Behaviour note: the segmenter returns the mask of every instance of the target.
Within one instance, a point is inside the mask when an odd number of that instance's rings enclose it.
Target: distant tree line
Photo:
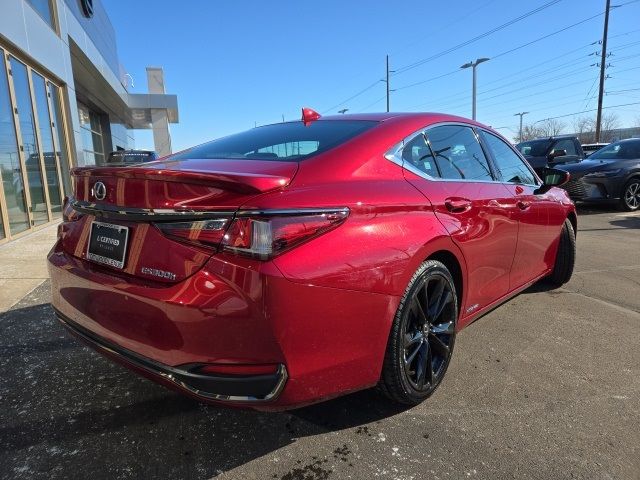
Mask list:
[[[522,135],[522,141],[525,141],[537,138],[554,136],[566,133],[568,125],[564,122],[557,119],[547,119],[542,121],[529,124],[523,126]],[[595,143],[595,118],[583,116],[585,117],[575,117],[572,123],[573,132],[579,139],[581,143]],[[620,122],[618,116],[613,112],[609,112],[602,115],[601,134],[600,142],[612,142],[618,138],[618,133],[617,131],[620,127]],[[640,127],[640,117],[638,123]]]

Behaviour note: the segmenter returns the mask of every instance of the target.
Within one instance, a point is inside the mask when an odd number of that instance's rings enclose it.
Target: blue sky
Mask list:
[[[174,151],[226,134],[263,124],[299,118],[301,106],[309,106],[327,115],[345,107],[353,112],[385,110],[385,54],[390,54],[391,69],[398,71],[391,78],[391,111],[438,111],[471,117],[471,71],[458,69],[462,64],[479,57],[491,57],[490,61],[478,67],[478,120],[497,128],[508,137],[514,137],[519,122],[514,112],[529,111],[524,123],[597,108],[598,58],[592,54],[600,49],[605,0],[488,0],[440,2],[426,1],[383,2],[379,0],[359,1],[237,1],[103,0],[116,30],[120,60],[135,80],[134,92],[146,92],[145,65],[164,67],[167,92],[179,95],[180,123],[171,127]],[[614,0],[613,5],[626,4],[610,11],[609,49],[613,54],[608,60],[605,107],[633,103],[639,104],[608,109],[617,113],[622,127],[640,125],[640,1]],[[546,4],[546,8],[478,40],[473,39]],[[150,132],[138,131],[137,147],[152,147]],[[560,118],[571,132],[572,116]],[[532,41],[531,45],[508,52]]]

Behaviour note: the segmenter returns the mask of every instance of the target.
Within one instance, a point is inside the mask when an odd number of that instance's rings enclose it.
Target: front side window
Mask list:
[[[565,150],[567,155],[577,155],[577,152],[574,141],[571,139],[565,139],[563,140],[559,140],[554,147],[554,151]]]
[[[430,128],[426,134],[434,156],[436,165],[441,177],[447,179],[456,179],[472,181],[494,181],[488,162],[474,133],[470,127],[451,125]]]
[[[493,154],[495,165],[499,172],[503,181],[510,183],[537,185],[536,179],[531,171],[517,154],[501,139],[494,135],[481,130],[482,137]]]
[[[376,121],[324,120],[318,120],[306,126],[301,121],[275,124],[259,127],[240,133],[221,138],[198,146],[172,157],[177,160],[194,159],[241,159],[283,161],[299,161],[337,146],[363,133],[376,125]]]

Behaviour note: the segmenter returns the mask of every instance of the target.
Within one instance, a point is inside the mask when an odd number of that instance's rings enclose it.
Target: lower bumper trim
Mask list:
[[[63,326],[90,346],[99,352],[104,352],[145,371],[159,376],[181,388],[203,399],[228,402],[265,402],[275,400],[283,389],[288,377],[286,367],[281,363],[274,374],[243,376],[221,376],[197,374],[178,367],[172,367],[155,361],[112,343],[79,325],[54,308],[57,317]]]

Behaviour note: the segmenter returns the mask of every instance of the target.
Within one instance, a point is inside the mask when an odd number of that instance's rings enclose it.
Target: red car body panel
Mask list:
[[[241,160],[174,160],[170,157],[141,167],[75,169],[75,199],[100,207],[235,212],[295,208],[349,208],[349,216],[341,225],[269,260],[249,258],[171,239],[149,222],[117,220],[131,229],[126,264],[122,271],[86,260],[92,214],[61,223],[59,239],[48,257],[54,306],[61,318],[86,340],[95,335],[94,347],[114,359],[166,385],[206,401],[222,401],[230,399],[203,396],[168,374],[141,367],[135,354],[165,367],[181,369],[194,364],[237,365],[283,365],[287,371],[277,396],[256,404],[252,398],[234,400],[234,405],[279,409],[302,405],[375,385],[379,380],[390,328],[401,298],[413,273],[426,258],[445,254],[459,265],[460,312],[457,330],[549,272],[555,259],[561,225],[575,210],[564,191],[556,189],[534,195],[532,187],[495,182],[469,183],[430,181],[384,158],[385,152],[416,130],[445,121],[479,126],[470,120],[439,114],[344,115],[330,120],[375,120],[381,123],[343,144],[300,162]],[[453,197],[471,201],[467,211],[453,214],[445,203]],[[176,273],[171,280],[141,273],[140,266]],[[99,180],[106,184],[106,199],[97,202],[91,187]],[[135,356],[118,355],[118,349]]]

